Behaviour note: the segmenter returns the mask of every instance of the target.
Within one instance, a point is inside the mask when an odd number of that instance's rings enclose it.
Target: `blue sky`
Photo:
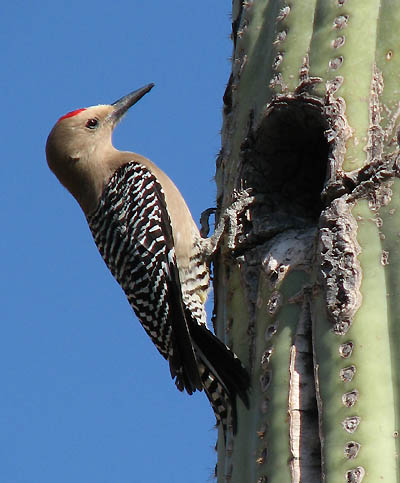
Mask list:
[[[230,71],[230,1],[157,1],[83,2],[74,0],[67,2],[4,2],[0,9],[0,40],[2,47],[1,87],[2,186],[0,191],[1,247],[2,252],[0,286],[2,333],[0,340],[0,482],[5,483],[126,483],[130,482],[203,483],[211,479],[216,459],[214,417],[203,393],[190,397],[177,391],[169,375],[169,369],[136,320],[119,286],[108,272],[95,247],[79,207],[47,168],[44,151],[47,136],[56,119],[72,109],[113,101],[148,82],[155,82],[156,87],[129,112],[113,136],[116,147],[144,154],[166,171],[179,187],[197,221],[202,210],[215,205],[215,158],[220,146],[222,97]]]

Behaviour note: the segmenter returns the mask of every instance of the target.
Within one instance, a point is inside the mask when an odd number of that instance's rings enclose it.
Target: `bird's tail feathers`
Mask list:
[[[247,408],[249,406],[248,393],[250,382],[249,374],[235,354],[221,341],[209,331],[205,325],[195,322],[189,325],[189,330],[199,364],[199,369],[202,382],[206,393],[215,413],[218,422],[222,423],[225,432],[227,427],[229,408],[231,408],[231,415],[233,431],[235,434],[237,427],[236,396],[240,397]]]

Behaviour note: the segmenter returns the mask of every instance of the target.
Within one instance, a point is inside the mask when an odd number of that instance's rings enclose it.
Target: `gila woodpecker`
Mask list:
[[[152,83],[125,96],[111,105],[98,105],[69,112],[58,120],[48,137],[46,151],[48,165],[62,184],[69,190],[82,208],[96,244],[106,264],[124,291],[129,302],[145,330],[163,357],[168,360],[172,377],[180,391],[186,390],[189,394],[204,389],[214,411],[218,423],[222,422],[225,433],[231,408],[232,430],[236,431],[236,395],[248,406],[249,375],[233,352],[207,329],[205,305],[209,283],[209,244],[201,236],[182,195],[167,175],[146,158],[135,153],[118,151],[112,144],[112,132],[125,112],[153,88]]]

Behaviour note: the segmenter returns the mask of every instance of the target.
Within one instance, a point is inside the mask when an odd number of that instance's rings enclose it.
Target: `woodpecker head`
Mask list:
[[[88,214],[95,209],[104,187],[115,170],[119,168],[122,162],[117,150],[112,146],[112,133],[117,123],[127,111],[132,106],[151,90],[154,84],[149,84],[123,97],[111,105],[101,105],[80,109],[67,113],[59,119],[48,136],[46,147],[46,154],[48,165],[60,181],[71,193],[77,200],[86,214]]]

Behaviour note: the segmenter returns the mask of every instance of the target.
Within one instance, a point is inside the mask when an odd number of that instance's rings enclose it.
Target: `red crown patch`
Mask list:
[[[81,112],[86,110],[86,108],[81,108],[67,113],[61,117],[59,118],[58,122],[62,121],[62,120],[67,118],[72,117],[80,113]]]

